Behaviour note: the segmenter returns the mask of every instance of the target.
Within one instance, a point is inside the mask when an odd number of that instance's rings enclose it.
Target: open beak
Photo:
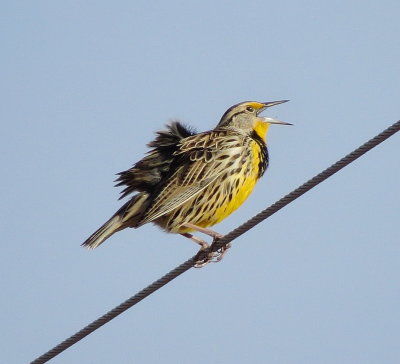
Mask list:
[[[265,122],[269,124],[291,125],[293,125],[293,124],[285,122],[275,119],[268,117],[262,117],[261,119]],[[284,103],[290,101],[288,100],[281,100],[279,101],[265,102],[263,107],[262,110],[264,110],[267,108]]]
[[[288,125],[293,125],[293,124],[286,122],[275,119],[268,117],[262,117],[261,119],[265,122],[269,124],[273,124]]]
[[[283,100],[279,101],[265,102],[262,104],[264,104],[264,108],[262,109],[266,110],[264,109],[277,105],[290,101],[288,100]]]

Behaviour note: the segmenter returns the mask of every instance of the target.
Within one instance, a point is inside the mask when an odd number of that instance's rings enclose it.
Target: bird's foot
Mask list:
[[[231,248],[231,244],[229,243],[227,244],[216,251],[214,254],[216,253],[217,254],[215,262],[217,262],[221,261],[229,248]]]
[[[216,263],[222,260],[227,251],[231,247],[230,243],[224,246],[215,251],[211,251],[211,248],[209,244],[201,239],[188,233],[181,234],[190,239],[200,245],[202,245],[196,256],[196,260],[194,266],[196,268],[201,268],[211,262]],[[220,238],[213,238],[213,244]]]
[[[186,237],[190,239],[201,246],[200,249],[197,254],[198,258],[195,263],[194,267],[199,268],[200,268],[206,265],[214,258],[211,255],[213,254],[209,252],[210,248],[209,244],[203,240],[191,234],[187,233],[182,233],[181,235]]]
[[[195,263],[194,267],[199,268],[203,267],[209,263],[212,262],[216,263],[222,260],[222,259],[231,245],[229,244],[222,247],[215,251],[211,251],[212,246],[220,239],[224,236],[223,235],[210,229],[204,228],[190,223],[186,223],[181,226],[203,233],[212,237],[213,241],[211,247],[208,243],[201,239],[189,233],[180,234],[190,239],[200,245],[202,245],[196,257],[198,258]]]
[[[216,263],[222,260],[227,251],[231,246],[232,245],[228,244],[227,245],[221,248],[216,251],[210,251],[211,247],[210,247],[206,250],[200,249],[197,255],[198,258],[195,263],[194,267],[197,268],[201,268],[211,262]]]

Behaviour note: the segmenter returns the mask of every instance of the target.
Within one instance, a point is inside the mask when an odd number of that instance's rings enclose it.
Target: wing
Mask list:
[[[227,136],[233,131],[223,130],[216,130],[199,134],[183,139],[180,144],[178,149],[174,154],[175,156],[173,172],[166,180],[164,185],[154,194],[154,200],[139,223],[139,226],[152,221],[164,215],[178,207],[197,195],[224,173],[228,167],[238,160],[241,151],[243,147],[243,142],[239,135]]]
[[[195,134],[178,122],[173,122],[167,126],[167,130],[157,132],[156,138],[147,145],[152,148],[144,158],[138,162],[131,168],[125,171],[118,173],[119,176],[116,180],[116,186],[126,186],[122,192],[120,199],[136,191],[152,193],[154,189],[170,171],[171,164],[174,159],[173,153],[178,150],[178,146],[181,140]]]

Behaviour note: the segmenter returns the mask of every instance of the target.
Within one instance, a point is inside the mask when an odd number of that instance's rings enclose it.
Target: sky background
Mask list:
[[[153,135],[170,119],[178,118],[200,131],[212,129],[229,106],[245,100],[271,101],[289,98],[290,102],[270,109],[266,114],[296,124],[292,127],[272,127],[269,133],[270,167],[245,205],[214,229],[225,234],[399,119],[400,51],[399,1],[359,1],[132,1],[4,1],[0,6],[1,30],[1,114],[0,159],[2,172],[1,207],[0,321],[1,325],[0,362],[9,364],[28,363],[196,253],[197,246],[181,236],[166,234],[152,225],[120,232],[95,251],[87,251],[79,245],[119,208],[118,191],[112,184],[116,174],[142,158]],[[245,363],[400,363],[400,252],[399,225],[400,134],[393,137],[234,242],[223,262],[188,272],[52,360],[56,363]]]

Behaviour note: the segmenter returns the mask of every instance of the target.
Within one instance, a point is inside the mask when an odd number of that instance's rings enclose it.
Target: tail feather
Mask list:
[[[97,247],[101,244],[112,235],[116,232],[120,230],[123,225],[121,216],[115,215],[111,218],[104,224],[85,241],[82,246],[86,247],[89,249],[93,249]]]
[[[126,203],[105,223],[86,240],[81,245],[89,249],[93,249],[97,247],[116,232],[129,227],[136,227],[139,220],[149,203],[147,193],[141,193],[134,196],[131,200]]]

